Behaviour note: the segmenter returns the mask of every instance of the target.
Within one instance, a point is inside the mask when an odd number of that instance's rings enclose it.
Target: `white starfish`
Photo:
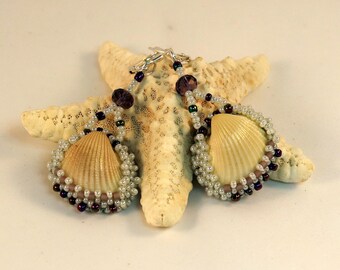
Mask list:
[[[188,112],[183,107],[181,99],[176,93],[174,86],[178,78],[168,61],[158,63],[153,73],[145,79],[135,94],[135,106],[126,113],[125,117],[131,125],[127,127],[127,138],[130,148],[135,152],[143,181],[141,185],[141,202],[147,223],[155,226],[166,227],[171,226],[178,222],[183,214],[186,206],[189,193],[192,188],[191,180],[192,174],[188,150],[191,142],[189,116]],[[200,89],[208,89],[213,95],[217,95],[227,98],[230,102],[238,103],[251,91],[262,83],[268,75],[269,66],[265,56],[260,55],[256,57],[247,57],[237,61],[229,57],[217,62],[207,63],[200,57],[193,60],[185,67],[185,73],[194,75],[198,79]],[[106,96],[90,97],[83,103],[24,112],[21,117],[24,126],[30,135],[50,140],[55,142],[62,138],[66,139],[71,135],[82,130],[84,125],[95,111],[102,109],[112,102],[110,94]],[[99,54],[99,62],[102,74],[111,89],[127,86],[132,79],[127,69],[141,60],[145,56],[133,54],[108,41],[101,48]],[[285,182],[300,182],[309,178],[314,168],[312,162],[304,156],[300,149],[292,147],[282,139],[279,144],[284,154],[279,161],[280,169],[271,175],[271,179]],[[114,128],[114,123],[110,118],[107,123],[108,128]],[[200,104],[206,109],[208,104]]]

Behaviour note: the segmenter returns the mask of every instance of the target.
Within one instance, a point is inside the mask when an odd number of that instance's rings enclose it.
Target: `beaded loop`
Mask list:
[[[118,212],[127,208],[138,193],[138,187],[142,180],[137,175],[138,167],[135,163],[134,158],[134,154],[130,153],[127,146],[122,142],[125,135],[125,122],[122,118],[121,114],[124,109],[128,109],[135,103],[131,93],[136,85],[143,80],[144,74],[140,71],[135,75],[134,79],[130,84],[127,90],[121,88],[114,90],[112,97],[113,103],[108,107],[101,111],[96,112],[85,125],[83,131],[77,134],[73,135],[67,140],[60,140],[57,149],[52,151],[52,159],[47,165],[49,173],[48,178],[52,183],[52,189],[72,205],[75,205],[80,212],[86,211],[95,213],[100,212],[107,214]],[[100,190],[92,191],[85,189],[83,186],[74,184],[74,179],[66,176],[62,168],[62,162],[66,151],[74,144],[83,137],[92,132],[104,132],[111,144],[112,148],[119,156],[121,163],[120,168],[123,176],[119,183],[118,192],[108,191],[103,194]],[[115,136],[109,130],[95,126],[112,113],[114,117],[117,128]]]
[[[222,200],[239,201],[245,194],[252,195],[254,190],[259,191],[262,187],[263,182],[268,180],[270,172],[278,169],[277,158],[281,156],[282,152],[277,146],[279,138],[274,129],[270,118],[264,118],[261,113],[257,113],[249,106],[237,105],[236,103],[234,106],[225,99],[221,97],[215,97],[210,93],[203,93],[197,89],[197,81],[195,77],[191,75],[183,75],[183,70],[182,65],[173,63],[173,68],[180,77],[176,84],[176,90],[180,95],[185,97],[186,101],[189,105],[188,108],[196,134],[194,138],[194,143],[190,148],[192,156],[192,168],[199,184],[204,187],[208,196],[213,196]],[[267,141],[262,159],[259,163],[254,165],[254,170],[245,175],[241,179],[233,180],[230,184],[222,185],[214,171],[213,166],[207,161],[211,159],[208,151],[209,147],[206,141],[211,132],[211,121],[214,116],[222,113],[238,115],[242,115],[255,122],[258,126],[264,130],[267,137]],[[210,102],[218,108],[205,117],[202,123],[197,115],[198,111],[196,103],[199,100]]]

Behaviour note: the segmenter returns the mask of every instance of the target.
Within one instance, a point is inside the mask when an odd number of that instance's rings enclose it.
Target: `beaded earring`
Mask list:
[[[237,201],[246,194],[251,196],[254,190],[257,191],[261,189],[264,182],[268,180],[271,172],[278,170],[277,158],[282,156],[282,152],[277,145],[279,138],[274,129],[270,118],[266,118],[260,113],[256,112],[249,106],[245,106],[236,104],[232,105],[225,99],[220,97],[214,96],[210,93],[204,93],[197,89],[198,84],[197,79],[193,76],[185,73],[181,62],[176,56],[171,49],[161,50],[164,54],[169,56],[173,63],[173,68],[180,77],[176,83],[176,90],[179,95],[185,98],[188,110],[191,116],[193,127],[195,131],[194,142],[190,149],[192,156],[192,167],[195,176],[199,184],[204,187],[208,196],[213,196],[222,200],[226,200]],[[219,179],[218,173],[214,167],[214,160],[209,153],[209,145],[206,141],[214,132],[214,121],[222,122],[223,128],[227,125],[232,125],[235,131],[245,127],[251,132],[237,137],[233,132],[229,132],[228,136],[222,139],[226,141],[233,137],[234,141],[243,140],[245,136],[263,136],[264,139],[262,151],[260,148],[261,155],[255,159],[256,161],[248,172],[237,179],[233,179],[228,182],[223,179]],[[213,112],[204,117],[200,116],[196,102],[198,100],[213,104],[217,108]],[[223,142],[214,146],[219,151],[231,151]],[[228,170],[228,166],[222,158],[220,168]],[[218,118],[221,114],[229,115],[226,119]],[[233,153],[229,153],[229,158],[233,159]],[[221,159],[217,154],[215,160]],[[249,142],[251,143],[251,138],[247,138]],[[244,159],[248,159],[245,155]]]
[[[126,90],[121,88],[113,91],[112,98],[113,103],[108,107],[93,114],[93,115],[80,133],[72,136],[67,140],[60,140],[57,149],[52,151],[52,159],[47,165],[49,173],[47,178],[52,182],[53,190],[72,205],[75,205],[80,212],[99,212],[107,214],[118,212],[127,208],[138,193],[138,186],[142,179],[137,175],[138,167],[135,163],[134,158],[134,154],[129,152],[128,147],[124,144],[125,126],[125,122],[122,118],[122,112],[131,108],[135,102],[132,93],[144,77],[143,69],[136,72],[134,78],[129,85]],[[116,131],[114,136],[108,129],[100,127],[102,122],[110,115],[113,115],[115,121]]]

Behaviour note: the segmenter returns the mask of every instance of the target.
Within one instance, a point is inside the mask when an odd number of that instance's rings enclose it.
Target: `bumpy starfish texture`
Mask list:
[[[123,116],[128,120],[127,133],[128,146],[136,153],[136,158],[141,169],[140,173],[143,180],[141,186],[141,202],[146,220],[151,225],[161,227],[168,227],[177,223],[182,216],[186,207],[189,193],[192,188],[191,182],[192,178],[189,149],[192,139],[190,132],[189,113],[183,107],[182,101],[175,91],[174,86],[178,77],[171,67],[171,63],[165,61],[158,63],[153,73],[146,78],[135,93],[135,105]],[[207,63],[200,57],[193,60],[185,66],[185,73],[194,75],[197,79],[202,90],[227,98],[230,102],[238,103],[251,91],[262,83],[268,75],[269,66],[265,56],[261,55],[253,58],[249,57],[236,61],[229,57],[217,62]],[[30,135],[57,142],[60,138],[66,139],[73,134],[82,130],[84,125],[93,113],[106,107],[111,103],[111,95],[100,97],[90,97],[83,103],[60,107],[50,107],[44,110],[27,111],[22,114],[22,123]],[[133,77],[127,71],[129,66],[133,65],[143,58],[143,55],[136,55],[107,41],[101,48],[99,54],[99,62],[102,74],[111,89],[127,86]],[[291,147],[282,138],[278,145],[283,151],[284,155],[279,159],[280,169],[271,175],[271,179],[289,183],[305,181],[309,178],[314,168],[312,162],[304,156],[300,149]],[[115,126],[113,119],[107,119],[106,127],[113,130]],[[204,102],[200,104],[206,111],[211,106]]]

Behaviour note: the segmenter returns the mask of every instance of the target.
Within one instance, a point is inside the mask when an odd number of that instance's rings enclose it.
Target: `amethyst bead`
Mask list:
[[[228,114],[232,113],[233,109],[233,106],[231,104],[227,103],[224,107],[225,113],[230,113]]]
[[[274,163],[270,163],[268,166],[269,169],[273,171],[276,171],[278,169],[278,165]]]
[[[128,109],[132,107],[134,102],[134,99],[132,95],[126,90],[120,88],[115,90],[114,91],[112,95],[112,100],[116,105],[121,107],[125,109]]]
[[[262,189],[262,185],[260,181],[259,181],[255,183],[254,184],[254,189],[257,191],[261,189]]]
[[[205,118],[204,121],[207,125],[209,127],[211,127],[211,119],[209,118]]]
[[[179,95],[184,96],[187,91],[191,91],[197,88],[197,81],[195,77],[191,75],[184,75],[177,80],[176,85],[176,90]]]
[[[65,198],[67,197],[67,194],[68,192],[64,190],[61,190],[59,194],[60,194],[60,197]]]
[[[69,202],[72,206],[73,205],[76,203],[76,198],[72,197],[69,198]]]
[[[136,73],[134,77],[134,78],[137,82],[141,82],[142,81],[144,77],[144,73],[140,71]]]
[[[105,119],[105,115],[102,111],[98,111],[95,115],[96,115],[97,119],[100,121]]]
[[[60,184],[56,183],[53,185],[53,190],[56,192],[60,192]]]
[[[109,205],[110,212],[113,213],[117,212],[117,207],[114,205]]]
[[[207,101],[211,101],[212,97],[212,94],[211,93],[207,93],[205,97],[206,102]]]
[[[82,202],[77,205],[77,209],[81,212],[84,212],[86,210],[87,204],[83,202]]]
[[[94,212],[98,212],[99,210],[99,204],[95,203],[93,203],[91,207],[91,210]]]
[[[173,64],[173,69],[176,71],[179,67],[183,67],[182,66],[181,62],[177,61],[176,60]]]
[[[263,181],[265,181],[269,180],[269,174],[267,173],[263,173],[265,174],[262,174]]]
[[[215,115],[220,114],[222,113],[218,110],[215,110],[212,114]]]
[[[231,197],[233,201],[239,201],[241,196],[240,195],[239,193],[232,194],[232,197]]]
[[[281,157],[282,155],[282,150],[280,149],[275,149],[275,151],[274,156],[277,157]]]
[[[204,134],[202,135],[207,136],[208,132],[208,131],[205,127],[201,126],[197,131],[197,134]]]
[[[246,192],[249,196],[253,194],[253,190],[251,188],[247,188],[249,189],[245,190],[245,194]]]

